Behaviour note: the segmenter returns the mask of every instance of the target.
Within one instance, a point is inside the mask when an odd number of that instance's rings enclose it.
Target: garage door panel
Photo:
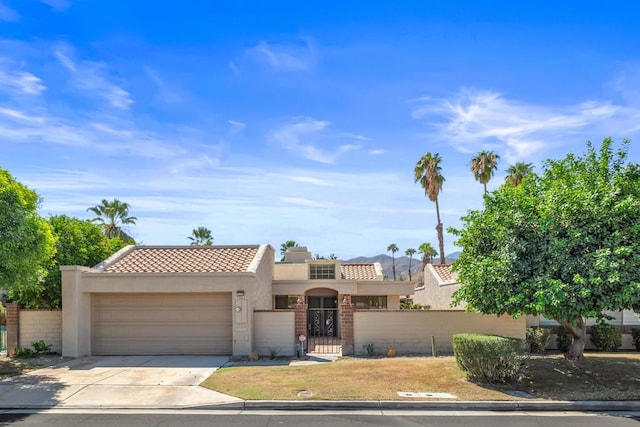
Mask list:
[[[92,352],[99,355],[106,354],[230,354],[232,350],[232,323],[231,294],[93,294]]]

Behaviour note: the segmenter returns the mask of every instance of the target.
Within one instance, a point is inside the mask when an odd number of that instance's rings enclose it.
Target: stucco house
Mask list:
[[[425,267],[423,274],[423,284],[414,290],[412,299],[414,303],[428,306],[433,310],[450,310],[454,309],[459,310],[465,307],[464,302],[451,308],[452,297],[453,293],[460,287],[460,283],[458,282],[457,273],[453,272],[451,264],[432,264],[428,263]]]
[[[353,349],[353,310],[396,310],[400,308],[400,297],[413,293],[414,283],[384,281],[380,264],[348,264],[338,260],[312,260],[310,251],[303,247],[291,248],[282,262],[275,262],[273,247],[264,244],[240,246],[128,246],[93,268],[70,266],[62,266],[62,352],[64,356],[160,354],[231,354],[235,356],[246,356],[256,349],[277,344],[284,355],[293,353],[296,341],[302,335],[309,338],[304,344],[313,346],[320,342],[340,351],[344,343]]]

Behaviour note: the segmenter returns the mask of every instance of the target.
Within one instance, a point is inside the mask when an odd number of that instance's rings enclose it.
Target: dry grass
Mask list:
[[[519,399],[506,394],[506,390],[518,390],[526,392],[540,399],[567,400],[621,400],[640,399],[640,354],[624,353],[607,354],[588,354],[584,362],[569,362],[558,356],[533,357],[530,361],[527,379],[519,384],[500,386],[470,383],[458,368],[453,357],[407,357],[372,359],[344,359],[331,363],[302,366],[248,366],[224,368],[219,370],[201,385],[221,392],[250,400],[273,399],[282,400],[299,399],[299,391],[310,391],[314,400],[399,400],[398,391],[421,392],[443,392],[453,394],[460,400],[514,400]]]

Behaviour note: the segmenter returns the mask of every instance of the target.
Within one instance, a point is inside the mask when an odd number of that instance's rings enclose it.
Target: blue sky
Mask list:
[[[291,238],[323,256],[333,252],[341,258],[382,253],[394,242],[402,251],[428,241],[437,247],[434,206],[413,181],[414,163],[427,151],[440,153],[445,181],[440,201],[444,227],[457,226],[466,210],[482,207],[482,187],[468,170],[471,156],[482,149],[492,149],[502,157],[489,189],[502,184],[507,167],[517,161],[533,162],[539,172],[542,160],[584,150],[587,139],[598,143],[605,137],[639,139],[640,125],[640,29],[636,23],[640,7],[633,2],[410,2],[268,2],[40,0],[0,0],[0,165],[42,195],[42,213],[91,218],[86,208],[115,197],[130,203],[139,223],[129,230],[143,244],[186,244],[192,229],[202,225],[212,229],[216,244],[280,243]],[[445,235],[447,253],[456,250],[453,235]],[[640,161],[637,141],[631,147],[631,161]]]

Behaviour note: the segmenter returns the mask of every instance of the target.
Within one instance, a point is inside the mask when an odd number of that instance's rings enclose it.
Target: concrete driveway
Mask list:
[[[0,408],[31,408],[70,407],[83,408],[89,407],[122,408],[180,408],[196,406],[221,405],[236,405],[243,400],[203,388],[198,385],[228,361],[228,357],[204,356],[118,356],[100,357],[95,356],[75,359],[53,367],[38,370],[19,376],[0,381]]]

